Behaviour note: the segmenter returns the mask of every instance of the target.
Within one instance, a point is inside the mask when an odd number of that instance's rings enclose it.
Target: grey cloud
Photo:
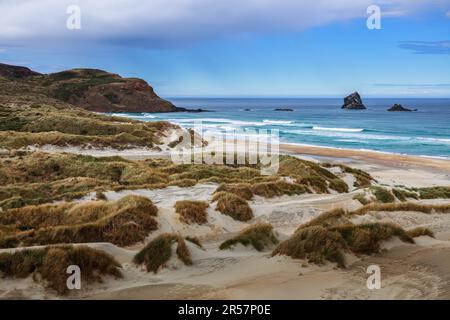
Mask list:
[[[284,31],[298,31],[317,26],[366,16],[366,10],[369,5],[379,4],[384,12],[400,12],[404,15],[413,12],[418,12],[425,7],[440,2],[450,3],[450,0],[439,0],[435,1],[425,0],[317,0],[313,1],[289,0],[114,0],[0,0],[0,45],[17,44],[33,44],[62,43],[66,46],[71,45],[76,46],[86,42],[97,43],[129,44],[144,46],[165,46],[189,44],[196,41],[252,33],[262,33]],[[79,4],[82,15],[82,30],[67,30],[65,26],[67,17],[66,8],[72,4]]]

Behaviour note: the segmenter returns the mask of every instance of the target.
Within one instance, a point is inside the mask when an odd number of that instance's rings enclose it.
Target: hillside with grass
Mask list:
[[[124,78],[119,75],[96,69],[75,69],[49,74],[41,74],[24,67],[0,64],[0,103],[6,102],[4,96],[25,96],[21,99],[33,98],[34,102],[43,98],[50,98],[92,111],[103,112],[167,112],[186,111],[185,109],[176,107],[170,102],[159,97],[148,83],[141,79],[135,78]]]

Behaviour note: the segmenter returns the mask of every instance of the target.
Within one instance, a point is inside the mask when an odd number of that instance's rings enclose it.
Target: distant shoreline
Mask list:
[[[378,163],[383,165],[396,166],[412,165],[415,166],[423,166],[450,171],[450,159],[442,159],[428,156],[414,155],[408,155],[370,150],[361,150],[338,148],[286,143],[280,143],[280,152],[284,152],[324,157],[337,158],[347,158],[370,163]]]

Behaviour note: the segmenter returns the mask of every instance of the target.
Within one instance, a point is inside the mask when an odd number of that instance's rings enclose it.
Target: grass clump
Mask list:
[[[334,190],[340,193],[345,193],[349,192],[349,188],[347,184],[341,179],[337,178],[335,179],[331,179],[329,182],[329,187]]]
[[[335,262],[341,267],[345,267],[345,260],[344,253],[346,249],[346,245],[339,233],[331,231],[321,226],[312,226],[299,229],[288,240],[281,242],[272,253],[272,255],[286,255],[291,257],[294,259],[308,259],[311,263],[322,264],[326,261]]]
[[[353,199],[359,201],[362,205],[366,205],[370,203],[370,201],[366,198],[365,194],[361,193],[358,194],[353,197]]]
[[[290,183],[283,180],[279,180],[275,182],[262,182],[253,184],[251,188],[253,194],[267,198],[271,198],[284,195],[296,195],[305,193],[307,190],[305,186],[295,183]]]
[[[395,198],[393,194],[387,189],[382,187],[376,186],[371,188],[374,195],[377,201],[384,203],[390,203],[395,201]]]
[[[420,212],[428,214],[435,212],[438,213],[450,213],[450,205],[422,205],[417,203],[405,202],[403,203],[389,203],[385,204],[381,203],[372,203],[365,206],[352,212],[351,214],[363,215],[369,212],[380,211],[386,211],[390,212],[397,211],[405,211]]]
[[[224,192],[220,192],[215,194],[213,198],[213,202],[217,201],[216,210],[220,211],[221,213],[229,216],[236,220],[241,221],[247,221],[253,219],[253,214],[252,210],[248,204],[246,200],[232,193]]]
[[[192,243],[196,245],[200,248],[204,248],[203,247],[200,240],[199,239],[199,238],[192,236],[187,236],[186,235],[185,240]]]
[[[315,218],[304,224],[300,226],[297,230],[307,227],[316,226],[322,226],[327,228],[343,224],[347,224],[350,223],[349,219],[347,218],[348,214],[344,209],[340,208],[324,212]]]
[[[347,217],[353,213],[348,213],[341,209],[336,209],[324,213],[312,220],[300,226],[290,238],[282,243],[273,251],[273,255],[279,254],[291,256],[292,258],[307,259],[311,262],[321,264],[327,261],[335,262],[341,267],[345,267],[345,252],[352,252],[356,254],[370,254],[380,252],[380,242],[396,236],[405,242],[414,243],[411,235],[400,227],[393,224],[383,223],[371,223],[355,225]]]
[[[172,255],[172,244],[177,243],[176,254],[185,265],[191,265],[192,262],[188,248],[183,238],[177,234],[165,233],[158,236],[144,247],[134,258],[134,262],[138,265],[144,264],[148,272],[152,271],[155,273],[168,262]]]
[[[186,200],[184,201],[177,201],[175,205],[175,209],[178,214],[181,221],[187,224],[195,223],[200,225],[207,223],[207,216],[208,218],[207,209],[209,206],[209,204],[205,202],[201,201],[190,201]]]
[[[252,185],[249,183],[237,183],[235,184],[222,184],[216,189],[215,193],[224,192],[231,193],[241,197],[242,198],[246,200],[250,200],[252,199],[254,194],[253,195]]]
[[[441,186],[443,187],[433,187],[415,189],[419,192],[420,199],[450,199],[450,187],[445,187]]]
[[[392,191],[392,192],[397,199],[403,202],[407,201],[408,198],[412,198],[417,200],[419,199],[419,195],[418,197],[417,193],[409,191],[402,189],[397,188],[393,188]]]
[[[266,247],[278,243],[278,240],[273,231],[272,225],[265,223],[259,223],[246,228],[240,232],[237,236],[222,243],[219,248],[222,250],[229,249],[235,245],[239,243],[245,246],[249,246],[250,245],[258,251],[262,251]]]
[[[0,247],[8,247],[15,243],[14,247],[21,245],[25,246],[68,243],[109,242],[121,246],[127,246],[143,240],[152,231],[157,229],[157,223],[154,218],[157,213],[157,209],[149,199],[143,197],[130,195],[115,201],[96,201],[78,204],[70,203],[65,203],[58,205],[48,205],[32,206],[7,210],[0,217],[0,223],[10,227],[10,232],[0,237]]]
[[[42,279],[47,287],[55,290],[58,294],[63,295],[68,293],[68,289],[66,284],[67,278],[67,267],[71,265],[75,265],[79,266],[81,270],[82,285],[97,282],[101,282],[104,276],[113,276],[117,278],[123,277],[120,270],[121,265],[112,257],[104,252],[83,246],[57,246],[38,249],[17,251],[13,253],[0,253],[0,271],[3,277],[25,278],[33,274],[33,280]]]
[[[434,233],[430,229],[422,227],[418,227],[407,231],[408,236],[412,238],[414,238],[422,236],[428,236],[434,238]]]
[[[343,180],[319,164],[289,156],[281,156],[279,163],[279,174],[283,176],[288,176],[294,178],[298,184],[304,185],[318,193],[328,193],[328,187],[339,192],[348,192],[348,187]]]
[[[399,237],[403,242],[415,243],[407,233],[407,232],[400,227],[389,223],[367,223],[369,224],[352,225],[352,224],[330,228],[330,230],[338,232],[342,237],[352,252],[358,253],[369,254],[380,252],[380,241],[387,240],[395,236]]]

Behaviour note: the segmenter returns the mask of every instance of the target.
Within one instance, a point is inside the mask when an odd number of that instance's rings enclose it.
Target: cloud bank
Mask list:
[[[284,31],[300,31],[321,25],[365,17],[367,6],[374,4],[380,5],[385,16],[393,16],[413,14],[427,7],[450,2],[446,0],[318,0],[311,1],[303,0],[114,0],[0,0],[0,46],[12,45],[57,43],[74,41],[136,44],[147,46],[179,45],[206,39],[210,39],[247,34],[253,34]],[[69,5],[79,5],[82,13],[82,30],[67,30],[66,23],[68,16],[66,10]]]

